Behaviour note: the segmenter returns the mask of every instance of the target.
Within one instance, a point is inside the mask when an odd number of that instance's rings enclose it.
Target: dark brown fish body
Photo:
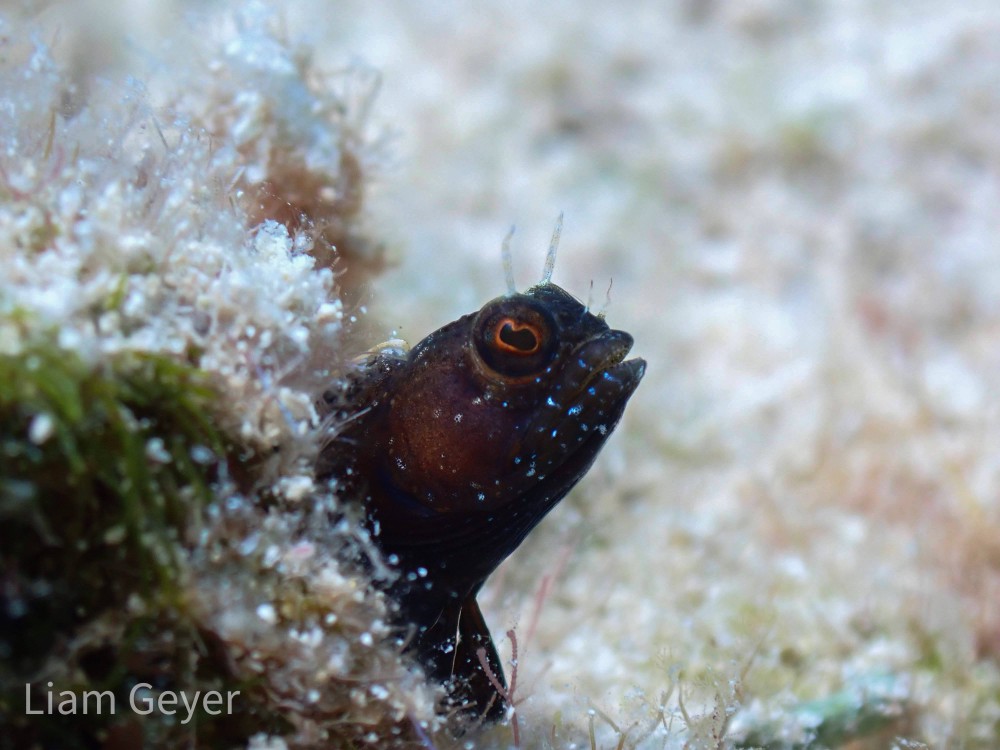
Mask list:
[[[616,424],[645,370],[643,360],[622,361],[633,343],[630,335],[614,330],[559,287],[546,283],[493,301],[431,334],[408,353],[383,351],[368,362],[360,412],[348,424],[336,450],[350,445],[349,475],[360,479],[368,528],[379,547],[401,574],[387,589],[400,606],[400,619],[417,627],[411,646],[433,676],[449,683],[453,699],[492,719],[503,717],[506,705],[484,672],[476,652],[482,647],[495,677],[503,681],[503,670],[474,597],[487,577],[585,473]],[[321,457],[319,473],[344,473],[344,468],[326,469]]]

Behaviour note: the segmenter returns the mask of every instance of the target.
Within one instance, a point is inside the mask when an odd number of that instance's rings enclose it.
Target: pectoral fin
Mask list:
[[[504,696],[497,691],[494,681],[506,691],[507,686],[502,665],[490,633],[474,595],[470,595],[462,605],[458,631],[458,638],[453,669],[453,675],[467,685],[462,690],[463,695],[473,704],[477,715],[484,715],[487,721],[501,720],[506,714],[507,702]],[[483,666],[483,660],[493,677],[492,681]],[[481,649],[483,658],[479,654]]]
[[[413,645],[432,676],[448,684],[451,704],[474,718],[483,717],[488,721],[499,721],[506,715],[507,701],[494,685],[494,681],[506,691],[507,686],[499,656],[474,594],[470,594],[464,601],[447,605],[434,625],[422,634]],[[480,648],[493,679],[484,669],[479,654]]]

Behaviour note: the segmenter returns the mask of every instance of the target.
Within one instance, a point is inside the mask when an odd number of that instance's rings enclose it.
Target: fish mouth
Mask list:
[[[625,359],[633,344],[632,336],[620,330],[606,330],[580,344],[565,356],[566,363],[549,387],[545,400],[523,439],[521,455],[532,456],[539,481],[552,474],[563,474],[566,482],[571,485],[589,468],[603,444],[619,422],[629,399],[636,389],[645,372],[646,363],[642,358]]]
[[[571,353],[567,355],[567,363],[552,389],[552,398],[558,402],[557,393],[564,399],[569,395],[572,402],[568,411],[573,411],[574,407],[583,408],[588,400],[607,403],[629,399],[644,375],[646,364],[641,358],[624,360],[635,342],[630,334],[619,330],[608,330],[583,342]]]

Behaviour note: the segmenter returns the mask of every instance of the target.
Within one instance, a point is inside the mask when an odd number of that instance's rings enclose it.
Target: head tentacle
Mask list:
[[[601,310],[597,313],[597,317],[603,320],[606,316],[607,311],[611,304],[611,293],[613,285],[613,278],[610,278],[608,287],[606,293],[606,298]]]
[[[546,257],[542,278],[540,284],[545,285],[550,283],[553,274],[557,251],[561,235],[563,222],[563,213],[560,212],[555,226]]]
[[[513,235],[515,231],[515,227],[513,224],[502,242],[502,259],[507,289],[507,295],[510,296],[517,293],[514,277],[510,244]]]

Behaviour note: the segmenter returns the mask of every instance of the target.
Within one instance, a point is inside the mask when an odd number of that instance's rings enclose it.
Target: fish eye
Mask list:
[[[494,344],[497,348],[514,354],[529,355],[536,353],[541,345],[541,332],[532,323],[520,321],[507,317],[498,322],[494,330]]]
[[[541,371],[548,365],[556,344],[555,325],[550,315],[539,305],[532,301],[503,298],[485,306],[478,316],[475,327],[475,337],[476,349],[482,362],[500,375],[511,377],[529,376]]]

